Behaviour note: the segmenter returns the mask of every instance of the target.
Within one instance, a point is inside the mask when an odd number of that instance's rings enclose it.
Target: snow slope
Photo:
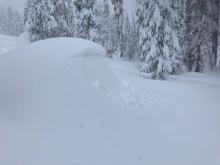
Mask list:
[[[14,50],[0,57],[0,164],[7,165],[87,165],[214,165],[220,165],[220,113],[219,109],[220,87],[220,75],[214,75],[186,74],[181,76],[173,77],[169,82],[148,80],[147,75],[140,75],[137,71],[137,66],[132,63],[104,58],[104,50],[98,45],[81,39],[61,38],[41,41],[27,45],[22,48]]]
[[[6,53],[18,47],[22,47],[21,46],[26,44],[27,42],[23,37],[19,38],[20,37],[14,37],[1,34],[0,35],[0,55],[4,53]]]

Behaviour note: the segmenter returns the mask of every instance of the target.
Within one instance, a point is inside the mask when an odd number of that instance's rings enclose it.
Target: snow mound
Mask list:
[[[80,95],[84,90],[84,88],[90,84],[86,81],[81,67],[81,62],[85,54],[82,52],[88,51],[91,55],[104,56],[104,49],[100,46],[91,42],[80,39],[61,38],[59,39],[53,39],[36,42],[28,45],[24,48],[15,50],[1,57],[0,67],[1,73],[1,80],[0,84],[2,88],[1,94],[2,101],[0,105],[2,110],[9,106],[15,106],[10,109],[18,108],[18,104],[13,104],[10,102],[19,100],[19,105],[22,101],[18,98],[23,98],[25,106],[27,100],[31,99],[36,103],[38,99],[44,98],[49,105],[49,99],[51,99],[51,104],[58,101],[63,103],[69,99],[76,99],[76,93]],[[62,93],[67,95],[60,101]],[[84,107],[77,107],[78,109],[82,109]],[[53,100],[57,98],[57,101]],[[52,104],[47,106],[53,106]],[[52,109],[47,107],[46,109]],[[71,104],[75,105],[74,102]]]
[[[0,141],[0,164],[21,164],[25,165],[44,164],[76,164],[80,163],[87,164],[104,164],[107,159],[111,165],[116,159],[110,159],[110,157],[118,157],[113,148],[119,146],[122,136],[117,140],[117,134],[120,134],[121,127],[125,121],[119,106],[115,104],[93,86],[86,77],[82,66],[84,58],[91,55],[92,56],[104,57],[105,50],[100,46],[94,43],[82,39],[60,38],[41,41],[27,45],[26,47],[12,51],[0,58],[0,130],[1,134]],[[113,136],[115,140],[111,139]]]
[[[208,79],[203,80],[197,75],[191,75],[175,78],[168,82],[147,80],[141,77],[126,63],[112,61],[104,57],[105,51],[101,46],[86,40],[69,38],[55,38],[28,44],[22,48],[16,49],[0,56],[0,164],[9,165],[48,165],[52,164],[63,165],[163,165],[219,165],[220,132],[219,128],[220,122],[219,118],[220,112],[215,107],[219,107],[219,92],[220,88],[219,79]],[[214,96],[211,102],[205,100]],[[198,107],[195,103],[201,103]]]

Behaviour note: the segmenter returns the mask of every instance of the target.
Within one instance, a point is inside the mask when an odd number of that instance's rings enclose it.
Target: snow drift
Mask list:
[[[60,38],[45,40],[30,44],[0,56],[0,164],[9,165],[47,165],[51,164],[64,165],[144,165],[148,164],[155,165],[218,165],[220,161],[220,137],[219,122],[218,99],[219,93],[211,93],[220,90],[219,79],[210,80],[206,79],[201,82],[201,78],[197,75],[174,78],[171,82],[153,81],[142,78],[134,72],[127,62],[113,61],[104,57],[105,50],[99,45],[82,39]],[[215,96],[214,101],[206,101],[207,98]],[[200,86],[195,85],[198,81]],[[176,89],[181,89],[178,93]],[[198,106],[194,104],[202,103]]]

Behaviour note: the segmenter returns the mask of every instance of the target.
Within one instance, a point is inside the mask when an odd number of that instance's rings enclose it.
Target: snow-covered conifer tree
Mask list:
[[[3,9],[5,8],[0,9],[1,10],[0,17],[0,33],[13,36],[17,36],[24,32],[24,28],[23,19],[19,13],[12,8],[10,7],[9,6],[7,10]]]
[[[74,36],[74,15],[72,15],[73,7],[73,6],[69,0],[28,0],[25,7],[25,20],[26,30],[28,31],[30,40],[33,41],[41,40],[43,39],[55,37],[64,37]]]
[[[218,46],[218,35],[219,27],[218,29],[219,25],[218,27],[219,21],[218,22],[219,15],[218,17],[219,13],[219,1],[214,0],[210,0],[210,5],[211,5],[209,13],[211,16],[210,21],[212,22],[211,25],[211,36],[212,48],[212,52],[209,56],[209,62],[210,68],[211,70],[215,70],[217,66],[217,62]]]
[[[212,29],[211,27],[213,22],[212,22],[210,17],[211,5],[211,1],[209,0],[187,0],[186,3],[186,23],[187,31],[186,29],[187,49],[187,63],[189,71],[203,72],[208,62],[209,57],[212,52],[212,40],[211,42],[212,36]]]
[[[35,41],[49,38],[54,37],[55,29],[57,28],[57,24],[55,19],[54,18],[51,14],[54,9],[54,6],[52,5],[50,0],[28,0],[25,7],[25,15],[24,13],[25,18],[25,22],[27,33],[28,31],[30,41]]]
[[[138,39],[136,23],[134,19],[134,17],[131,21],[128,16],[126,16],[124,24],[123,42],[123,46],[124,58],[128,60],[133,60],[137,59],[136,54],[137,56],[138,48]]]
[[[95,29],[94,12],[94,7],[96,0],[76,0],[74,1],[76,12],[76,18],[77,16],[76,25],[76,35],[81,38],[88,39],[94,40],[93,39],[93,38],[95,34]]]
[[[112,22],[110,14],[110,10],[109,1],[107,0],[103,0],[103,3],[104,9],[102,17],[103,15],[103,33],[104,47],[107,49],[109,49],[110,43],[109,43],[111,33],[110,35],[110,31],[111,23]]]
[[[218,19],[217,17],[218,21],[218,38],[217,43],[218,41],[217,46],[217,57],[216,64],[216,68],[220,69],[220,1],[217,1],[217,6],[218,14],[217,12],[218,15]]]
[[[50,14],[51,15],[53,16],[56,22],[56,28],[54,36],[65,37],[73,37],[74,35],[74,8],[73,1],[71,0],[51,0],[51,8],[53,9]]]
[[[175,29],[174,24],[173,12],[172,5],[172,0],[167,1],[159,0],[152,1],[148,0],[143,0],[138,3],[141,9],[137,10],[138,11],[139,21],[141,23],[139,32],[140,34],[140,38],[139,42],[141,50],[142,58],[145,59],[145,63],[143,67],[143,71],[150,72],[152,73],[152,79],[167,79],[170,74],[177,72],[182,63],[183,58],[181,52],[180,41],[178,35],[177,29]]]
[[[92,40],[93,41],[100,44],[100,45],[104,46],[104,20],[103,16],[104,12],[104,8],[103,3],[96,3],[94,6],[94,11],[93,9],[94,14],[94,18],[95,26],[93,27]]]
[[[185,24],[185,0],[172,0],[171,3],[171,10],[170,10],[172,18],[172,26],[177,33],[178,34],[179,42],[181,48],[180,52],[184,57],[185,59],[185,43],[184,43],[186,27]]]
[[[124,11],[123,6],[123,0],[111,0],[114,7],[114,22],[115,34],[112,35],[115,35],[117,43],[117,49],[116,47],[117,51],[116,49],[117,52],[116,53],[120,55],[122,58],[123,54],[123,40],[122,42],[123,38],[123,21],[124,17],[123,12]]]
[[[6,19],[4,9],[3,7],[0,7],[0,34],[4,34],[5,30]]]

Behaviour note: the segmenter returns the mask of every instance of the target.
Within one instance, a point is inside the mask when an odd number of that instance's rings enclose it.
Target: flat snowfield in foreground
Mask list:
[[[168,81],[158,81],[150,80],[147,75],[139,74],[137,64],[105,58],[105,50],[97,44],[81,39],[60,38],[41,41],[26,45],[22,48],[12,50],[0,55],[0,165],[7,165],[220,165],[220,73],[200,74],[190,73],[178,76],[174,76]],[[0,50],[5,50],[2,43]]]

